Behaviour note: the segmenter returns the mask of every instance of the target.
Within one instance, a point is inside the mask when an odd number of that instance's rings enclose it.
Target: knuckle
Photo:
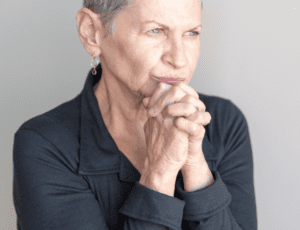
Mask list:
[[[198,126],[197,128],[198,125],[190,121],[187,121],[187,125],[190,130],[194,133],[197,132]]]
[[[187,109],[188,111],[192,111],[195,107],[193,104],[189,103],[187,103]]]
[[[197,113],[197,119],[202,120],[203,118],[203,113]]]
[[[201,119],[206,120],[208,120],[209,116],[206,112],[202,112],[204,113],[201,113],[201,117],[202,115]]]
[[[184,127],[190,130],[192,129],[192,123],[191,122],[187,120],[182,117],[181,116],[179,120],[178,118],[178,126]]]
[[[163,89],[165,86],[166,85],[162,82],[159,82],[158,87],[159,89]]]
[[[177,86],[174,86],[174,91],[173,95],[174,95],[176,99],[181,99],[183,92],[181,88]]]
[[[179,86],[180,88],[184,87],[185,84],[181,81],[177,81],[179,82],[176,82],[175,86]]]
[[[174,85],[173,87],[173,91],[176,92],[181,90],[181,89],[178,85]]]
[[[189,94],[187,95],[186,96],[186,101],[191,103],[194,102],[194,98],[195,99],[193,95]]]
[[[173,108],[172,110],[173,106],[172,105],[174,104],[169,104],[171,105],[167,105],[166,111],[168,116],[169,115],[172,114],[172,113]]]
[[[194,135],[195,135],[200,132],[200,129],[196,126],[198,125],[193,124],[191,128],[192,131]]]
[[[165,91],[169,89],[170,87],[170,85],[163,83],[165,82],[160,82],[158,86],[158,90],[161,92],[158,94],[163,94],[164,92]]]

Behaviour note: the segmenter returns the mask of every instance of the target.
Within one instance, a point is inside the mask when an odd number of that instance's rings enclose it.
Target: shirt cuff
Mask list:
[[[181,230],[182,221],[183,215],[183,210],[186,202],[177,198],[169,196],[151,189],[141,184],[137,181],[131,191],[121,208],[120,207],[119,212],[132,218],[159,224],[166,226],[172,229]]]
[[[227,207],[231,201],[231,195],[228,191],[226,186],[222,180],[220,174],[214,170],[210,170],[213,176],[215,181],[214,183],[206,187],[192,192],[188,192],[184,191],[183,177],[179,183],[176,183],[176,189],[179,197],[187,203],[184,208],[183,219],[190,221],[199,221],[202,219],[208,218]]]

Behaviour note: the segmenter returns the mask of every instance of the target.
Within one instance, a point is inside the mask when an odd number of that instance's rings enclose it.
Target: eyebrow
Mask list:
[[[142,24],[155,23],[163,27],[165,27],[169,29],[170,28],[166,25],[160,23],[154,20],[145,20],[147,21],[143,21]],[[202,29],[202,24],[199,24],[199,25],[191,29],[192,30],[197,29],[195,28],[201,27]]]

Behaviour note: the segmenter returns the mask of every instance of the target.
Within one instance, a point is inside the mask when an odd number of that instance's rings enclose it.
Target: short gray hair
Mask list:
[[[83,7],[90,9],[94,13],[98,14],[98,18],[103,21],[105,28],[106,33],[105,37],[106,37],[112,34],[112,26],[118,12],[126,8],[132,0],[84,0]],[[201,11],[203,8],[203,1],[201,1]]]
[[[84,0],[83,7],[90,9],[90,10],[98,15],[99,20],[102,20],[104,24],[106,33],[105,36],[106,37],[112,34],[112,26],[118,12],[122,10],[128,6],[131,0]]]

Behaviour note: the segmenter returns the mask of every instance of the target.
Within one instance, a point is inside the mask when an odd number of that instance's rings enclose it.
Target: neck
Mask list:
[[[144,138],[144,133],[143,128],[148,118],[146,114],[146,110],[142,102],[142,98],[137,97],[137,96],[130,93],[126,86],[119,82],[114,78],[105,78],[102,73],[101,79],[95,87],[95,93],[103,120],[105,124],[109,130],[112,137],[130,140],[133,134],[134,136]]]

